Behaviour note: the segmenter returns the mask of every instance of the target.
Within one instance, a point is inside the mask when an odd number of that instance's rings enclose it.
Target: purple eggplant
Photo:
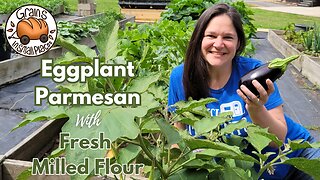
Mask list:
[[[287,58],[283,59],[277,58],[261,66],[250,71],[242,77],[241,78],[239,84],[239,89],[242,84],[246,86],[251,92],[257,96],[259,96],[259,93],[252,83],[253,80],[257,80],[264,88],[266,91],[268,88],[266,82],[267,78],[274,82],[276,80],[282,76],[286,69],[289,63],[299,57],[299,55],[294,55],[296,56],[291,56]]]

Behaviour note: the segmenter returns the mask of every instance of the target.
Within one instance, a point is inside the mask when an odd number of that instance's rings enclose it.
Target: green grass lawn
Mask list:
[[[252,8],[254,15],[252,16],[254,20],[253,23],[257,28],[274,29],[283,29],[291,23],[300,24],[313,25],[315,21],[318,24],[320,24],[320,18],[318,17],[314,17],[299,15],[287,13],[271,11],[254,8]]]
[[[120,12],[120,8],[118,4],[118,0],[95,0],[97,7],[97,12],[104,12],[112,10],[113,11]],[[77,8],[78,0],[66,0],[66,1],[69,6],[71,10],[71,11],[76,12],[77,10]]]

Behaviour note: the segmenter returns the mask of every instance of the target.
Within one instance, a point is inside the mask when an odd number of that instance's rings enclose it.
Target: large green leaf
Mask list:
[[[174,104],[173,106],[177,108],[176,113],[180,114],[184,112],[188,112],[197,107],[204,106],[209,103],[218,101],[214,98],[204,98],[206,99],[201,99],[197,101],[197,100],[184,101],[180,101]]]
[[[189,111],[195,115],[198,115],[204,117],[212,117],[212,116],[210,112],[206,107],[207,106],[200,106],[196,107],[193,109]]]
[[[229,120],[229,119],[217,116],[212,116],[214,117],[206,117],[200,120],[201,121],[197,121],[194,123],[194,127],[197,133],[197,135],[202,135],[202,134],[210,131],[217,128],[220,124],[222,124]]]
[[[66,125],[65,129],[71,132],[78,131],[82,131],[87,128],[75,127],[76,119],[77,116],[80,112],[82,116],[95,113],[101,110],[101,124],[97,126],[95,131],[104,132],[109,139],[113,141],[120,137],[126,137],[131,139],[135,139],[138,135],[139,131],[138,125],[134,121],[134,117],[142,117],[146,115],[149,109],[157,107],[158,103],[153,99],[153,96],[147,93],[141,94],[142,104],[136,108],[126,107],[126,108],[119,106],[80,106],[71,108],[66,112],[70,119]],[[85,137],[96,137],[89,135]],[[93,129],[93,127],[90,128]]]
[[[178,116],[176,118],[175,116],[174,122],[179,122],[189,125],[194,126],[194,123],[198,121],[200,121],[199,117],[195,116],[191,113],[185,112],[184,114],[183,112],[183,117]]]
[[[310,143],[307,141],[303,141],[302,143],[302,140],[296,140],[294,141],[289,141],[288,144],[289,144],[291,149],[294,151],[299,149],[312,148],[320,148],[320,142]]]
[[[194,122],[194,128],[198,136],[202,135],[204,133],[208,132],[216,128],[221,122],[217,121],[214,121],[213,118],[205,117],[198,121]]]
[[[26,115],[26,116],[23,121],[22,121],[10,131],[13,131],[30,123],[33,122],[48,120],[54,120],[58,119],[67,118],[68,116],[66,115],[65,108],[62,106],[49,106],[48,108],[37,112],[32,112]]]
[[[226,136],[222,136],[223,142],[232,146],[238,146],[241,151],[244,149],[246,149],[248,146],[248,144],[244,137],[233,135],[230,136],[230,135]]]
[[[167,94],[163,88],[164,87],[158,86],[157,86],[154,84],[153,84],[148,88],[148,92],[152,93],[154,95],[156,99],[165,100],[167,98]]]
[[[91,94],[100,93],[104,93],[105,87],[105,82],[98,81],[100,80],[97,78],[90,77],[87,81],[87,85],[89,93]]]
[[[254,165],[254,162],[242,160],[239,160],[235,159],[236,168],[237,167],[244,169],[253,169]]]
[[[119,37],[117,36],[119,28],[119,24],[118,21],[116,21],[111,33],[108,39],[106,46],[105,56],[106,60],[112,59],[113,58],[117,56],[118,51],[117,47],[118,43],[117,39]]]
[[[182,169],[168,178],[168,180],[193,180],[197,179],[202,180],[207,179],[208,173],[208,171],[203,169],[199,170],[195,169]]]
[[[140,126],[141,126],[141,132],[144,133],[159,133],[160,131],[160,129],[156,121],[155,120],[156,117],[151,117],[153,116],[149,117],[145,119],[143,119],[143,120]]]
[[[118,163],[122,164],[126,164],[130,163],[133,159],[137,157],[141,150],[141,147],[137,146],[138,145],[129,144],[128,146],[122,149],[120,149],[118,156]]]
[[[221,135],[228,134],[229,134],[235,131],[235,130],[239,130],[240,129],[246,128],[250,125],[252,124],[247,122],[247,121],[243,119],[244,120],[241,120],[235,123],[230,123],[220,131]]]
[[[196,157],[199,158],[204,159],[202,158],[207,158],[211,159],[215,157],[227,158],[234,159],[243,160],[258,163],[260,162],[256,160],[256,159],[251,156],[245,154],[240,151],[237,153],[232,152],[234,151],[230,151],[211,149],[205,149],[201,151],[196,153]]]
[[[197,139],[190,137],[192,138],[184,138],[184,140],[186,144],[191,150],[202,149],[212,149],[225,151],[229,151],[236,154],[240,155],[241,153],[241,152],[237,146],[231,146],[224,143],[218,142],[213,142],[209,140],[203,139]]]
[[[256,132],[256,133],[265,137],[269,139],[278,145],[279,147],[283,145],[283,142],[280,140],[278,138],[275,134],[270,133],[267,131],[260,131]]]
[[[183,167],[188,168],[197,168],[214,169],[221,169],[224,167],[213,162],[212,159],[209,161],[205,161],[201,159],[194,159],[189,162],[183,165]]]
[[[248,173],[249,172],[247,172],[240,168],[234,167],[228,167],[224,169],[223,170],[223,179],[226,180],[232,180],[236,179],[239,180],[246,180],[250,179],[250,177]]]
[[[155,73],[157,74],[150,75],[148,76],[138,77],[133,80],[132,80],[131,84],[133,84],[126,90],[129,92],[135,92],[142,93],[146,91],[149,87],[152,84],[158,81],[161,75],[160,73]]]
[[[63,83],[65,84],[61,84],[56,87],[56,88],[60,90],[61,93],[79,92],[88,92],[88,88],[86,83]]]
[[[77,56],[73,53],[69,51],[67,52],[63,55],[60,57],[56,58],[53,62],[54,65],[62,63],[68,63],[66,62],[64,61],[70,61],[68,60],[75,59],[77,57],[79,56]]]
[[[131,139],[135,139],[140,132],[138,125],[135,122],[135,117],[141,117],[145,116],[150,108],[158,107],[158,103],[154,100],[152,95],[145,93],[141,95],[142,102],[141,106],[134,108],[127,108],[119,106],[79,106],[68,109],[66,113],[70,118],[68,122],[63,126],[62,131],[70,133],[70,138],[86,139],[97,138],[102,131],[104,133],[104,137],[109,139],[110,141],[114,141],[120,137],[125,137]],[[99,149],[88,149],[84,150],[80,148],[76,148],[73,150],[69,148],[66,148],[66,157],[68,157],[68,163],[78,164],[82,162],[84,158],[89,158],[89,171],[90,173],[93,169],[94,158],[100,158],[104,157],[107,151],[107,148]],[[101,114],[99,118],[101,121],[100,125],[95,125],[91,127],[85,126],[76,126],[77,118],[79,114],[80,117],[95,114],[99,111],[101,111]],[[87,176],[81,176],[77,175],[72,178],[79,179],[83,179]]]
[[[315,179],[320,179],[320,170],[319,172],[320,166],[320,159],[315,159],[297,158],[292,158],[288,159],[283,162],[284,164],[288,164],[292,165],[298,169],[305,172],[306,173],[310,175]]]
[[[64,39],[60,37],[59,36],[56,40],[56,44],[57,44],[63,47],[79,56],[82,56],[87,57],[93,59],[91,58],[97,57],[97,56],[96,52],[89,47],[85,45],[76,44],[73,39]]]
[[[160,128],[162,133],[164,134],[167,140],[169,147],[174,144],[175,144],[179,143],[182,139],[179,133],[174,127],[175,126],[170,125],[168,122],[163,119],[156,119],[156,121]]]
[[[256,126],[251,126],[247,128],[248,137],[246,138],[260,154],[262,150],[263,149],[268,146],[271,141],[269,138],[261,134],[262,133],[268,134],[267,130],[268,131],[267,129],[263,129]]]
[[[76,127],[76,118],[78,114],[81,116],[86,116],[86,115],[95,113],[99,110],[97,108],[85,106],[79,107],[74,107],[67,112],[70,117],[69,121],[62,127],[62,132],[70,133],[70,138],[84,139],[88,139],[95,138],[99,137],[99,133],[104,132],[103,130],[100,130],[105,121],[105,116],[101,115],[100,119],[102,119],[100,126],[94,126],[90,128],[86,127]],[[72,150],[68,144],[65,150],[65,155],[67,158],[67,163],[72,163],[77,165],[82,164],[85,158],[89,158],[89,170],[88,168],[89,173],[93,171],[94,163],[94,158],[103,158],[107,152],[107,148],[105,144],[102,149],[88,149],[84,150],[77,146]],[[83,180],[87,178],[87,175],[81,175],[78,174],[71,176],[71,179],[78,180]],[[105,132],[104,134],[104,138],[109,138]],[[107,109],[102,109],[104,113]],[[60,143],[61,145],[61,140]]]
[[[88,57],[76,56],[78,57],[76,57],[72,59],[70,59],[63,61],[60,62],[59,65],[68,65],[78,63],[91,63],[92,65],[93,59]]]
[[[78,56],[73,53],[69,51],[67,52],[63,55],[63,56],[59,58],[54,61],[54,65],[58,65],[56,64],[63,65],[68,65],[81,62],[81,63],[85,62],[88,63],[92,63],[93,61],[93,59],[89,57],[82,56]]]
[[[117,51],[111,52],[114,50],[116,50],[117,42],[117,34],[119,27],[118,22],[114,20],[114,21],[107,22],[104,26],[101,27],[99,32],[95,37],[94,35],[93,39],[95,42],[98,50],[100,54],[106,57],[105,59],[108,60],[112,58]]]

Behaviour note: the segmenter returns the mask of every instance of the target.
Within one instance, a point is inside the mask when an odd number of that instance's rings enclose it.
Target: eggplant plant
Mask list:
[[[239,82],[239,88],[241,85],[245,85],[251,92],[257,96],[259,96],[259,93],[252,83],[253,80],[257,80],[264,88],[266,91],[268,88],[266,82],[267,79],[269,79],[273,82],[282,76],[287,68],[288,64],[294,60],[300,57],[299,55],[295,55],[284,59],[277,58],[259,67],[252,70],[247,73],[242,77],[241,78]]]

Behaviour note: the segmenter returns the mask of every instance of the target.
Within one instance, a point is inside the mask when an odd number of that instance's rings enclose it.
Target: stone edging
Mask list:
[[[299,59],[292,62],[291,64],[304,76],[311,82],[316,85],[320,85],[320,63],[314,60],[309,56],[308,55],[302,54],[302,55]],[[301,54],[298,50],[293,47],[279,36],[284,33],[284,31],[276,30],[269,30],[268,35],[268,40],[271,44],[276,49],[286,57],[294,55]]]

